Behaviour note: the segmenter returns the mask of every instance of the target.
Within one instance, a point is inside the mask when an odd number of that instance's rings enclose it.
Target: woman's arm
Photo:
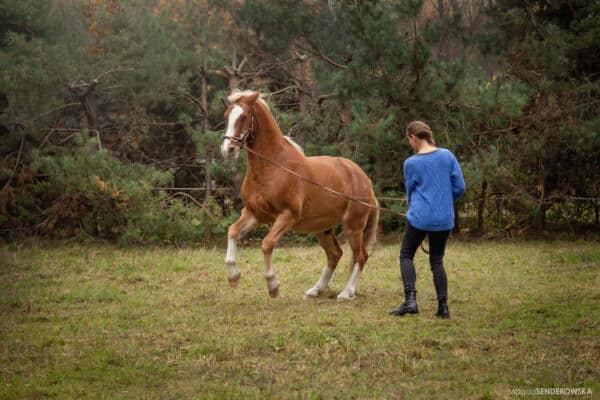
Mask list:
[[[464,193],[465,189],[465,184],[461,169],[457,159],[453,154],[453,162],[451,174],[451,180],[453,196],[453,199],[456,200]]]
[[[412,166],[408,159],[404,163],[403,167],[403,171],[405,187],[405,191],[407,196],[408,206],[410,206],[411,199],[411,195],[414,189],[416,183],[414,174]]]

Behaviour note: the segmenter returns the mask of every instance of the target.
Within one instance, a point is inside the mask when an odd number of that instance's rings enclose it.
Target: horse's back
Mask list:
[[[363,196],[367,193],[371,193],[371,181],[364,171],[355,163],[351,160],[343,157],[321,156],[306,157],[313,176],[320,183],[324,181],[329,184],[341,185],[345,188],[350,188],[357,195]]]

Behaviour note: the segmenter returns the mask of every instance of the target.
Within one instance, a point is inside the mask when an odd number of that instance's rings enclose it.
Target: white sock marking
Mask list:
[[[273,271],[270,272],[265,274],[265,276],[267,283],[267,287],[270,292],[279,286],[279,282],[276,277],[276,273]]]
[[[228,238],[228,242],[227,253],[225,261],[227,268],[228,278],[234,278],[239,272],[235,265],[236,259],[236,241],[232,238]]]
[[[360,274],[360,269],[358,263],[355,263],[353,269],[351,276],[345,289],[338,295],[338,299],[351,299],[355,296],[356,286],[358,282]]]
[[[237,240],[232,237],[228,237],[228,241],[227,252],[225,260],[228,276],[231,279],[238,277],[240,272],[236,265],[237,241],[240,239],[256,226],[257,221],[251,214],[245,221],[238,235]]]
[[[310,289],[305,293],[306,296],[311,297],[315,297],[319,295],[323,290],[325,290],[333,274],[333,270],[328,266],[326,266],[322,273],[322,274],[318,282]]]

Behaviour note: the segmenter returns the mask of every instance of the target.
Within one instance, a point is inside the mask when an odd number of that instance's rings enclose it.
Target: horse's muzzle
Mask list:
[[[235,144],[231,143],[227,144],[229,145],[221,147],[221,152],[223,156],[226,160],[236,159],[239,155],[239,149]]]

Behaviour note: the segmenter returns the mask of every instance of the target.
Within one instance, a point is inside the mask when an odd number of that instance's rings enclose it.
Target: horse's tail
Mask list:
[[[367,222],[363,232],[363,242],[368,252],[372,252],[374,247],[377,240],[377,236],[379,220],[379,216],[380,212],[379,209],[372,208],[370,211]],[[373,192],[374,206],[379,207],[379,203]]]

